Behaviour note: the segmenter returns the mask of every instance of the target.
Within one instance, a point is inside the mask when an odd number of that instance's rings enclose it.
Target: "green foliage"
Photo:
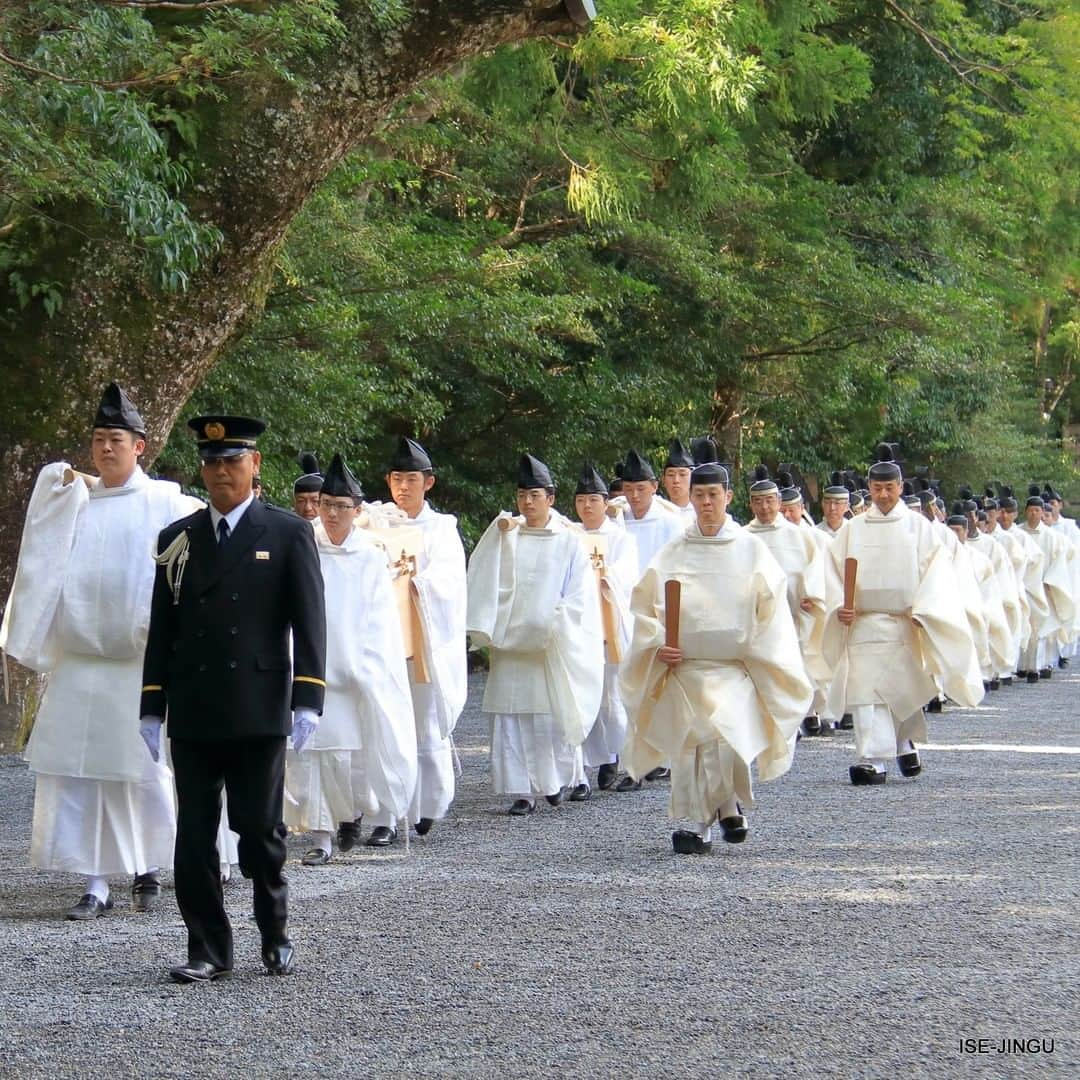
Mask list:
[[[230,81],[242,76],[290,80],[340,30],[331,0],[304,0],[259,5],[258,10],[225,7],[189,12],[157,12],[86,0],[29,0],[21,5],[0,5],[0,282],[17,295],[12,318],[25,299],[17,278],[3,278],[4,269],[31,270],[44,233],[66,229],[83,238],[101,233],[100,221],[117,221],[157,286],[171,292],[185,289],[192,273],[218,248],[222,235],[213,221],[198,218],[190,209],[191,174],[198,166],[199,104],[202,99],[223,100]],[[47,316],[57,309],[53,291],[41,293]]]

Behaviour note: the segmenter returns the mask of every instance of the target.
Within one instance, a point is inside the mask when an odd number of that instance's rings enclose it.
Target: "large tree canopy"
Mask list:
[[[669,437],[712,429],[732,460],[795,460],[808,474],[862,461],[880,437],[901,439],[907,456],[958,482],[1069,476],[1042,414],[1067,387],[1076,348],[1077,174],[1076,70],[1068,64],[1076,19],[1066,11],[1007,9],[998,4],[760,3],[651,3],[623,0],[602,5],[595,29],[572,45],[547,39],[499,51],[424,86],[348,158],[305,208],[281,253],[266,312],[197,394],[195,405],[208,408],[252,402],[273,421],[266,478],[282,498],[300,447],[345,451],[376,485],[391,432],[417,433],[430,443],[443,469],[440,497],[473,530],[506,499],[514,454],[528,447],[569,478],[586,455],[606,466],[631,443],[656,453]],[[168,451],[171,464],[191,461],[182,433]]]

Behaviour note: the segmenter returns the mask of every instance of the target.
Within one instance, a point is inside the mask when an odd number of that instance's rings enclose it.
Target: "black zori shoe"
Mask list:
[[[842,714],[842,716],[838,724],[839,730],[849,731],[854,729],[853,715],[849,713]]]
[[[569,796],[569,801],[580,802],[588,800],[591,796],[592,792],[591,788],[587,782],[574,787]]]
[[[294,969],[295,950],[289,940],[282,943],[270,945],[264,944],[262,950],[262,958],[269,974],[282,976],[291,974]]]
[[[989,691],[999,691],[1001,687],[1001,680],[996,678],[989,681]]]
[[[533,813],[535,809],[535,803],[531,800],[522,798],[515,801],[508,810],[509,816],[526,816]]]
[[[851,782],[854,786],[868,786],[885,784],[887,776],[886,772],[876,770],[873,765],[866,763],[859,763],[849,767],[849,775]]]
[[[599,766],[597,777],[597,785],[600,790],[608,790],[615,784],[617,777],[617,763],[610,763]]]
[[[1045,667],[1039,670],[1038,675],[1039,679],[1048,680],[1052,678],[1052,668],[1048,667]]]
[[[1013,677],[1011,676],[1001,678],[1001,682],[1003,686],[1010,687],[1013,685]]]
[[[802,727],[805,735],[810,736],[816,736],[821,734],[822,726],[820,718],[816,716],[809,716],[804,719]]]
[[[940,699],[935,697],[926,705],[926,713],[942,713],[942,703]]]
[[[743,815],[741,806],[737,804],[737,814],[726,817],[720,817],[719,823],[723,833],[724,841],[731,844],[736,844],[744,842],[748,834],[748,819]]]
[[[1040,678],[1038,671],[1027,672],[1026,678],[1027,684],[1034,684],[1039,682]]]
[[[1062,669],[1069,667],[1069,659],[1066,657],[1059,657],[1058,663],[1058,667]]]
[[[918,776],[922,770],[921,762],[917,751],[913,750],[902,755],[898,755],[896,759],[898,767],[902,775],[909,778]]]
[[[435,823],[435,819],[422,817],[416,822],[414,827],[416,832],[419,836],[425,836],[430,832]]]
[[[712,848],[712,841],[706,841],[693,831],[680,829],[672,833],[672,841],[673,849],[676,854],[708,854]]]
[[[102,901],[93,894],[87,893],[82,896],[79,901],[66,912],[65,918],[71,921],[87,921],[97,918],[106,911],[112,909],[114,905],[112,898]]]
[[[159,903],[161,891],[160,879],[156,873],[147,873],[135,876],[132,887],[132,907],[135,912],[150,912],[156,909]]]
[[[342,852],[348,852],[360,842],[362,815],[353,821],[346,821],[339,823],[337,834],[338,849]]]
[[[546,801],[552,806],[560,806],[566,797],[567,791],[565,787],[553,794],[545,796]]]
[[[230,969],[219,967],[208,961],[195,961],[170,968],[169,975],[173,981],[182,984],[200,982],[208,982],[221,977],[227,977],[230,973]]]
[[[670,769],[666,767],[659,767],[647,773],[644,778],[647,781],[656,781],[670,778]]]
[[[318,866],[327,864],[331,857],[330,853],[321,848],[317,847],[311,849],[304,854],[301,859],[302,865],[309,866]]]
[[[643,787],[642,781],[633,779],[629,774],[621,779],[615,786],[614,790],[621,793],[639,790]]]
[[[367,840],[366,845],[372,847],[382,847],[389,846],[395,842],[397,837],[396,829],[386,826],[376,826],[372,831]]]
[[[1015,672],[1015,676],[1022,680],[1027,678],[1029,673],[1027,670],[1019,670],[1019,669]]]

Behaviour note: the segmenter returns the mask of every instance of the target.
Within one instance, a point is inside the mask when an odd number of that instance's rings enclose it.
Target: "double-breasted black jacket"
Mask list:
[[[289,735],[292,708],[307,707],[321,712],[325,689],[326,632],[323,581],[311,524],[290,512],[251,501],[226,544],[219,548],[208,508],[168,525],[159,535],[158,552],[165,552],[182,532],[188,535],[188,558],[175,596],[163,564],[157,567],[144,665],[141,715],[166,716],[171,738],[210,740]],[[179,559],[173,566],[174,579],[181,566]]]

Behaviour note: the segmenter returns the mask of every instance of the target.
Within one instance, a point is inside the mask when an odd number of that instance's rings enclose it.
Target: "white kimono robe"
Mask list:
[[[31,857],[34,867],[89,875],[134,874],[171,866],[175,821],[171,775],[164,761],[154,764],[138,732],[143,653],[147,634],[155,566],[153,554],[159,530],[203,505],[169,482],[149,479],[138,466],[122,487],[87,486],[79,479],[65,486],[66,462],[47,465],[38,476],[27,513],[19,561],[4,620],[3,648],[21,664],[50,676],[25,755],[36,778]]]
[[[938,527],[900,502],[885,516],[875,506],[848,522],[829,549],[828,571],[834,578],[834,594],[840,607],[845,560],[850,556],[858,561],[855,598],[856,620],[849,629],[840,624],[833,609],[826,624],[825,653],[835,666],[833,697],[855,720],[856,752],[860,759],[893,758],[899,739],[926,741],[926,726],[922,706],[937,694],[936,679],[955,702],[973,708],[984,696],[981,673],[965,610],[954,602],[955,590],[952,557]]]
[[[1027,590],[1025,586],[1025,577],[1028,561],[1027,547],[1019,538],[1019,533],[1015,530],[1006,530],[998,523],[988,535],[1001,547],[1006,556],[1013,575],[1015,586],[1017,602],[1020,614],[1017,636],[1018,646],[1014,663],[1014,671],[1019,665],[1020,655],[1027,645],[1031,631],[1031,617]]]
[[[1040,523],[1033,529],[1024,524],[1020,526],[1021,532],[1035,544],[1043,554],[1042,580],[1050,612],[1038,631],[1039,647],[1029,666],[1033,669],[1056,665],[1061,644],[1070,639],[1075,612],[1073,593],[1073,551],[1071,546],[1059,533]]]
[[[997,654],[994,674],[998,677],[1011,676],[1015,670],[1020,648],[1023,617],[1016,577],[1005,545],[997,542],[990,533],[981,532],[967,539],[967,545],[984,556],[990,564],[993,577],[983,585],[984,599],[988,607],[988,625],[992,633],[991,647]],[[1006,641],[1001,641],[996,609],[998,605],[1005,625]]]
[[[1037,656],[1044,626],[1050,627],[1054,618],[1043,580],[1045,557],[1042,549],[1025,529],[1015,524],[1006,531],[1006,536],[1015,540],[1025,552],[1025,562],[1023,572],[1023,585],[1027,601],[1028,613],[1027,642],[1022,648],[1020,670],[1030,671],[1038,669]]]
[[[580,777],[582,745],[595,720],[603,695],[604,654],[600,607],[594,572],[579,538],[560,515],[553,512],[545,528],[533,529],[520,524],[503,532],[493,520],[474,550],[468,568],[468,630],[476,644],[490,648],[490,668],[482,708],[492,715],[491,758],[494,791],[517,796],[553,795]]]
[[[764,542],[787,576],[787,600],[798,634],[801,652],[807,673],[814,685],[824,685],[832,674],[822,655],[822,643],[827,605],[825,562],[823,551],[811,534],[811,528],[793,524],[779,514],[771,525],[763,525],[755,517],[744,528]],[[803,611],[801,604],[804,599],[812,605],[811,611]]]
[[[728,521],[716,537],[703,537],[696,523],[660,551],[633,593],[634,635],[620,683],[631,721],[622,761],[631,775],[638,778],[667,761],[671,761],[671,816],[710,823],[723,803],[733,796],[752,806],[750,767],[756,760],[761,780],[775,779],[790,768],[797,730],[811,701],[812,688],[803,671],[794,623],[787,602],[787,577],[759,538]],[[685,659],[672,668],[656,660],[656,652],[665,640],[665,584],[669,579],[681,582],[679,644]]]
[[[386,526],[402,525],[420,527],[424,537],[424,548],[413,583],[422,626],[424,659],[430,682],[416,682],[413,660],[408,663],[416,732],[418,763],[417,782],[409,813],[410,821],[444,818],[453,800],[455,791],[452,733],[465,704],[467,693],[466,606],[466,559],[455,516],[437,512],[425,501],[417,518],[390,518]]]
[[[295,830],[333,832],[341,822],[352,821],[362,813],[380,816],[376,823],[391,826],[407,813],[416,783],[416,736],[398,612],[390,583],[385,549],[366,529],[353,528],[341,546],[332,544],[320,520],[313,525],[325,590],[327,631],[326,688],[322,718],[309,745],[299,754],[289,749],[286,762],[285,824]]]
[[[1074,617],[1068,642],[1061,649],[1061,655],[1070,657],[1077,654],[1077,638],[1080,633],[1080,531],[1075,520],[1059,515],[1058,519],[1050,527],[1061,534],[1072,548]]]
[[[630,610],[630,594],[639,577],[635,540],[622,525],[606,519],[597,532],[605,535],[607,546],[605,561],[606,579],[614,612],[619,651],[625,657],[630,644],[633,620]],[[605,655],[603,699],[595,720],[583,744],[584,766],[593,767],[615,763],[626,737],[627,717],[618,686],[620,664],[607,661]],[[594,531],[584,530],[579,534],[587,554],[593,549],[589,543]]]
[[[683,534],[690,523],[673,505],[654,496],[649,509],[641,519],[634,518],[627,505],[623,518],[628,534],[634,538],[637,550],[639,580],[655,554],[669,541]]]

